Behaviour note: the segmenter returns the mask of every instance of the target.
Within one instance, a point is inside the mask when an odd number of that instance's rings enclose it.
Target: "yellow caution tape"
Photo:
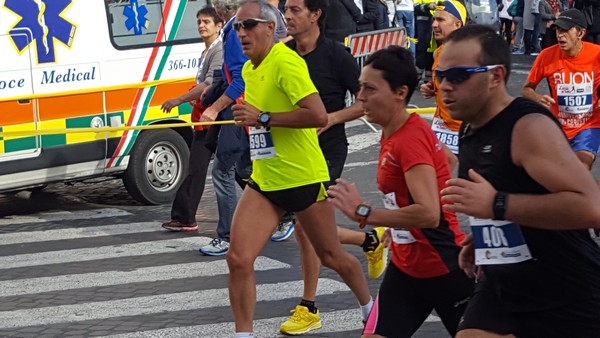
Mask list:
[[[0,132],[0,137],[22,137],[59,134],[76,133],[106,133],[130,130],[149,130],[154,129],[175,128],[197,126],[209,125],[232,124],[236,122],[233,120],[226,120],[224,121],[203,122],[183,123],[159,124],[136,126],[109,127],[89,128],[47,129],[24,131],[16,131]]]
[[[429,107],[427,108],[407,108],[407,111],[411,113],[424,114],[431,114],[435,113],[436,109],[436,107]]]
[[[231,124],[236,122],[233,120],[226,120],[224,121],[201,122],[181,123],[158,124],[135,126],[109,127],[90,128],[72,128],[50,129],[32,130],[12,131],[0,132],[0,137],[7,138],[24,137],[61,134],[80,133],[107,133],[131,130],[145,130],[173,128],[214,125]],[[433,114],[437,108],[433,107],[430,107],[428,108],[406,108],[410,113],[425,114]]]

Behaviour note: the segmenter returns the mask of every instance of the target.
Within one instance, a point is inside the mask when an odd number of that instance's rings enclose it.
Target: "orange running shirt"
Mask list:
[[[443,120],[446,127],[452,131],[458,131],[460,127],[462,122],[455,120],[451,118],[449,112],[443,103],[442,98],[442,94],[440,90],[439,91],[440,85],[435,76],[432,76],[432,80],[435,90],[436,110],[434,114],[434,118],[439,118]],[[443,47],[441,44],[434,52],[434,61],[432,67],[433,71],[437,68],[440,54]]]
[[[598,103],[598,87],[600,83],[600,45],[583,42],[582,50],[577,57],[567,57],[560,49],[558,44],[545,49],[537,56],[528,78],[529,83],[537,84],[546,77],[550,88],[551,95],[557,103],[549,108],[560,121],[564,131],[570,140],[582,130],[592,128],[600,128],[600,111],[595,108]]]

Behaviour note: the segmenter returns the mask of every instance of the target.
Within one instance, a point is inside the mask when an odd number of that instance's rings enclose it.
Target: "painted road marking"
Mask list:
[[[229,272],[225,259],[216,261],[186,263],[152,267],[139,268],[132,271],[111,271],[92,273],[76,274],[13,280],[0,281],[0,297],[4,297],[39,293],[83,288],[111,286],[134,283],[163,281],[177,279],[225,275]],[[259,255],[254,265],[255,271],[263,271],[279,269],[290,269],[291,265]]]
[[[348,152],[351,153],[362,150],[371,146],[375,145],[379,143],[381,137],[380,133],[370,132],[372,133],[364,133],[350,136],[348,139],[349,146],[348,147]]]
[[[5,233],[0,236],[0,245],[18,244],[73,239],[79,239],[103,236],[108,236],[159,231],[163,228],[160,228],[161,223],[157,222],[138,222],[136,223],[119,224],[100,226],[59,229],[40,231],[34,231],[10,233]]]
[[[226,334],[234,332],[234,322],[226,322],[212,324],[170,328],[137,332],[107,336],[111,338],[161,338],[184,337],[221,338]],[[358,330],[362,330],[364,326],[360,312],[357,307],[357,309],[326,312],[321,313],[322,328],[310,332],[321,335],[328,333],[332,333]],[[278,330],[281,324],[289,318],[289,317],[276,317],[254,321],[254,333],[255,337],[287,337],[280,334]],[[434,315],[429,315],[425,322],[441,322],[440,318]]]
[[[61,323],[67,323],[130,316],[135,316],[167,312],[186,311],[229,306],[228,288],[223,288],[188,292],[165,294],[116,300],[47,307],[0,312],[0,329],[5,329],[32,326],[40,326]],[[257,289],[257,302],[287,299],[296,299],[303,291],[303,281],[291,281],[271,284],[258,284]],[[325,278],[319,278],[317,295],[325,295],[350,291],[344,283]]]
[[[104,208],[102,209],[83,210],[71,211],[52,211],[44,212],[23,216],[17,215],[0,218],[0,226],[22,224],[72,220],[85,219],[90,219],[110,217],[115,217],[131,215],[132,214],[121,209],[111,208]]]
[[[18,268],[22,267],[88,261],[115,258],[150,255],[154,254],[180,252],[185,251],[196,251],[201,246],[208,244],[212,239],[208,237],[193,236],[193,237],[154,241],[140,242],[132,244],[112,245],[78,249],[64,250],[17,255],[5,256],[0,256],[0,267],[3,269]]]

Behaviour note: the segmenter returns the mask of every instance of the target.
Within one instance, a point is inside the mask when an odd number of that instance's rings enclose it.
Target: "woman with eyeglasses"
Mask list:
[[[451,178],[448,161],[441,144],[427,122],[417,114],[408,114],[406,107],[418,83],[418,79],[412,55],[409,50],[396,46],[392,46],[375,53],[367,59],[360,78],[360,89],[357,99],[362,103],[367,120],[382,127],[381,147],[377,173],[377,185],[383,196],[384,209],[376,209],[364,202],[354,184],[341,179],[328,189],[330,201],[349,218],[359,222],[361,226],[386,227],[392,229],[384,236],[392,250],[392,261],[387,270],[363,333],[363,337],[411,337],[425,321],[434,308],[450,335],[455,334],[461,317],[474,287],[474,283],[459,268],[458,257],[464,235],[459,228],[459,223],[455,214],[442,209],[439,191],[446,186],[446,181]]]

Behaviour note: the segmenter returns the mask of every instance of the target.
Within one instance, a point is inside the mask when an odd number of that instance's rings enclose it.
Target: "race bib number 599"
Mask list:
[[[251,127],[249,131],[249,140],[251,160],[270,158],[276,156],[276,151],[273,142],[272,136],[270,131],[265,128],[259,127]]]

